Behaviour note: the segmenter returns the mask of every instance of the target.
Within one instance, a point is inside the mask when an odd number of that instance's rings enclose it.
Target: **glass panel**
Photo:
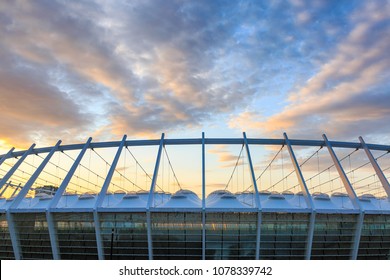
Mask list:
[[[10,259],[14,259],[15,257],[14,256],[12,244],[8,228],[8,223],[6,219],[6,214],[2,213],[0,215],[0,259],[3,260]]]
[[[256,244],[257,213],[206,213],[206,259],[255,259]]]
[[[345,214],[317,214],[316,218],[313,241],[311,259],[329,259],[333,260],[340,259],[350,259],[353,245],[353,241],[355,234],[355,230],[358,217],[357,215]]]
[[[52,251],[46,216],[44,213],[22,213],[18,214],[14,214],[14,221],[20,244],[21,256],[22,259],[53,259]]]
[[[96,237],[93,217],[93,213],[54,213],[54,218],[59,247],[60,257],[62,259],[74,259],[78,260],[87,259],[98,259]]]
[[[147,234],[146,213],[100,213],[100,223],[104,249],[105,259],[113,259],[115,260],[124,259],[128,260],[133,259],[148,259],[148,245]]]
[[[301,213],[263,213],[262,217],[260,251],[260,259],[304,259],[306,246],[308,228],[309,226],[309,214]]]
[[[370,215],[366,214],[364,218],[364,222],[361,236],[359,249],[358,254],[358,259],[373,259],[390,260],[390,215]]]
[[[152,228],[153,250],[154,259],[202,259],[202,217],[201,213],[178,213],[172,212],[170,213],[152,213]]]

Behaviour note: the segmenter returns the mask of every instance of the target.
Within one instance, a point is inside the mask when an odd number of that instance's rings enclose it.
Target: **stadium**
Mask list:
[[[163,134],[160,139],[146,140],[129,140],[125,135],[121,141],[93,142],[90,137],[86,143],[63,145],[60,140],[52,147],[36,148],[34,144],[26,150],[16,151],[12,149],[0,156],[0,259],[98,259],[102,260],[215,259],[317,260],[322,259],[390,259],[390,188],[389,183],[390,145],[366,144],[361,136],[356,142],[330,141],[324,134],[320,140],[289,139],[286,133],[279,139],[248,138],[244,132],[241,138],[207,138],[203,132],[200,138],[170,139]]]

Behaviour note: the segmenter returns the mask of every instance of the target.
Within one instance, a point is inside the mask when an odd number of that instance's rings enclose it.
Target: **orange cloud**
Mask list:
[[[372,122],[383,123],[388,118],[390,111],[387,105],[388,96],[387,89],[376,88],[384,83],[387,76],[386,72],[390,65],[390,57],[388,53],[388,36],[385,28],[378,29],[378,25],[387,19],[386,12],[387,8],[382,7],[379,3],[367,3],[365,9],[371,13],[360,12],[352,15],[350,20],[354,22],[354,27],[346,38],[337,46],[335,54],[326,62],[322,66],[318,72],[302,86],[289,95],[289,104],[279,112],[269,117],[264,117],[253,111],[246,111],[232,117],[228,124],[232,128],[241,128],[246,127],[252,130],[279,136],[284,131],[306,136],[328,132],[334,135],[351,133],[360,130],[368,132],[372,130]]]

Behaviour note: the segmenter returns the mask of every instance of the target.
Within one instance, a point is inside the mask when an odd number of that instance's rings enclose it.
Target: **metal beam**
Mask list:
[[[0,181],[0,188],[6,183],[13,174],[19,167],[25,159],[31,152],[35,146],[35,144],[32,144],[29,149],[23,152],[21,157],[15,164]]]
[[[343,168],[342,167],[340,162],[338,158],[333,149],[332,145],[328,140],[325,134],[323,134],[323,138],[325,142],[325,144],[330,154],[334,164],[336,168],[346,190],[350,199],[354,205],[355,209],[362,210],[362,208],[358,198]]]
[[[14,254],[16,260],[20,260],[22,257],[21,253],[20,244],[18,236],[19,236],[17,229],[14,222],[13,215],[13,214],[8,211],[6,213],[6,217],[12,245]]]
[[[162,151],[164,144],[164,133],[162,133],[157,156],[153,175],[150,189],[146,208],[147,229],[148,249],[149,256],[149,260],[153,260],[153,244],[152,235],[151,220],[151,216],[150,209],[152,205],[154,198],[155,187],[157,180]]]
[[[284,133],[285,144],[286,144],[288,149],[293,166],[302,191],[303,193],[308,207],[313,210],[315,209],[313,201],[304,179],[302,172],[296,158],[289,139],[286,133]]]
[[[49,204],[46,209],[46,217],[48,224],[48,228],[50,239],[52,250],[54,260],[60,259],[60,254],[57,235],[57,231],[55,227],[55,220],[52,211],[52,209],[56,207],[67,187],[82,159],[92,140],[91,136],[84,145],[81,150],[81,151],[70,169],[61,183],[59,188],[56,192],[54,196]]]
[[[316,212],[317,211],[313,210],[310,215],[309,225],[307,239],[305,253],[305,260],[310,260],[311,258],[312,245],[313,243],[314,233],[316,217]]]
[[[388,181],[386,177],[383,172],[378,163],[375,159],[370,150],[361,136],[360,135],[359,139],[366,154],[370,161],[370,162],[374,169],[386,193],[388,198],[390,198],[390,186]]]
[[[262,216],[262,212],[258,211],[257,214],[257,224],[256,241],[255,259],[258,260],[259,260],[261,256],[260,257],[261,239],[261,234]]]
[[[345,188],[352,203],[354,207],[360,211],[359,217],[359,221],[364,219],[364,210],[360,203],[358,198],[348,178],[345,173],[345,172],[332,147],[332,144],[328,140],[325,134],[323,134],[323,138],[330,154],[334,164],[337,170]],[[359,245],[362,228],[362,223],[359,222],[355,230],[353,245],[351,249],[351,259],[356,259]]]
[[[363,229],[364,217],[365,216],[364,212],[361,212],[358,216],[357,221],[354,238],[353,242],[353,246],[352,250],[351,257],[352,260],[356,260],[358,256],[358,252],[360,243],[361,234]]]
[[[164,134],[163,132],[160,141],[159,148],[156,160],[154,171],[151,184],[148,200],[146,208],[148,212],[152,205],[154,198],[155,185],[156,185],[158,175],[160,162],[161,158],[162,151],[164,144]]]
[[[206,207],[206,197],[205,176],[205,134],[206,133],[202,132],[202,259],[205,260],[206,258],[206,215],[205,211]]]
[[[152,227],[151,219],[151,215],[150,210],[147,210],[146,213],[147,231],[148,249],[148,254],[149,260],[153,260],[153,243],[152,234],[152,230],[151,225]]]
[[[206,258],[206,214],[205,210],[202,210],[202,260],[205,260]]]
[[[82,159],[92,140],[92,138],[89,138],[86,143],[82,146],[82,149],[75,161],[62,182],[59,188],[56,192],[53,198],[47,208],[48,209],[50,209],[56,207],[58,203],[66,189],[70,181],[74,174]]]
[[[244,145],[245,145],[247,155],[248,159],[250,172],[252,184],[254,188],[255,194],[256,207],[257,207],[260,212],[262,210],[260,201],[258,188],[256,179],[255,175],[252,161],[249,147],[245,132],[243,132]]]
[[[93,213],[95,230],[97,246],[99,260],[104,260],[104,248],[101,233],[100,224],[100,220],[98,210],[99,207],[101,207],[112,179],[114,173],[126,140],[127,136],[124,135],[115,156],[108,172],[106,178],[97,198],[93,209]]]
[[[0,166],[2,165],[4,161],[12,156],[13,155],[11,155],[14,150],[14,148],[11,148],[8,152],[8,153],[2,156],[0,160]]]
[[[245,132],[243,132],[243,138],[248,160],[252,184],[254,188],[254,191],[256,206],[258,210],[258,216],[257,214],[258,219],[257,223],[256,244],[255,259],[258,260],[260,259],[260,252],[261,230],[261,226],[262,208],[261,206],[259,193],[256,179],[253,165],[251,156],[247,137]]]
[[[118,162],[127,137],[128,136],[124,135],[112,163],[110,168],[106,176],[106,178],[99,194],[95,203],[94,209],[96,209],[102,205],[105,196],[110,184]]]
[[[54,218],[51,212],[46,211],[46,219],[47,221],[49,234],[53,257],[54,260],[59,260],[60,258],[59,250],[59,246],[57,237],[57,233],[55,229],[54,220]]]
[[[204,138],[205,134],[206,133],[202,132],[202,210],[205,210],[206,206],[206,197],[205,180],[205,136]]]
[[[220,144],[243,145],[243,138],[205,138],[205,144]],[[286,141],[283,139],[274,139],[248,138],[248,144],[253,145],[283,145]],[[166,145],[187,145],[202,144],[202,138],[190,138],[188,139],[166,139],[164,143]],[[325,142],[322,140],[312,140],[290,139],[291,145],[298,146],[310,146],[317,147],[324,146]],[[154,146],[159,145],[160,141],[158,138],[153,140],[130,140],[126,141],[126,146]],[[333,147],[342,148],[353,148],[357,149],[362,148],[360,143],[336,141],[329,141]],[[90,148],[96,149],[99,148],[107,148],[118,147],[121,141],[113,141],[109,142],[92,142]],[[368,148],[372,150],[390,151],[390,145],[367,144]],[[65,145],[61,146],[61,151],[80,150],[84,144],[73,144],[69,145]],[[46,153],[50,151],[52,147],[45,147],[32,150],[34,154]],[[11,152],[11,157],[20,157],[25,151]],[[0,155],[1,157],[5,155]]]
[[[16,260],[17,259],[21,259],[21,255],[19,237],[18,230],[15,225],[13,219],[13,215],[10,211],[16,208],[24,198],[49,161],[54,153],[58,150],[61,140],[51,149],[51,150],[27,182],[8,208],[7,213],[7,219],[8,221],[10,234]],[[24,160],[24,157],[19,160]]]
[[[99,217],[97,210],[98,209],[94,209],[93,214],[94,223],[96,239],[98,255],[98,259],[100,260],[104,260],[104,253],[103,242],[101,236],[100,224]]]
[[[305,259],[308,260],[311,258],[311,254],[315,222],[316,212],[313,200],[308,189],[300,167],[297,160],[290,141],[286,133],[283,133],[284,137],[290,156],[295,172],[305,199],[307,205],[311,210],[308,233],[307,238],[305,254]]]
[[[60,139],[54,147],[53,146],[49,153],[42,162],[29,179],[18,194],[9,207],[10,210],[13,209],[17,208],[20,203],[24,198],[27,194],[45,167],[46,165],[50,160],[52,156],[58,149],[58,148],[62,141]]]

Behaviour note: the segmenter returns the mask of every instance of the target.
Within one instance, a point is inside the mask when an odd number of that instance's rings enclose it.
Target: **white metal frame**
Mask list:
[[[160,141],[158,152],[153,175],[147,204],[146,208],[147,230],[148,248],[149,256],[149,260],[153,260],[153,243],[152,234],[151,215],[150,210],[151,210],[154,199],[155,186],[157,182],[158,175],[161,156],[164,145],[164,139],[165,135],[163,132]]]
[[[13,217],[12,210],[16,209],[17,207],[24,198],[44,168],[51,158],[55,151],[57,151],[61,141],[60,139],[55,146],[54,146],[46,157],[35,171],[15,198],[9,206],[6,215],[8,226],[10,233],[11,240],[15,255],[15,259],[20,260],[22,256],[20,248],[20,241],[18,237],[19,236],[18,231],[15,225]],[[32,150],[28,150],[18,162],[22,162]],[[15,170],[11,172],[13,173]]]
[[[206,133],[202,132],[202,259],[205,260],[206,258],[206,192],[205,185],[206,187],[205,168],[205,134]]]
[[[98,254],[99,259],[104,259],[102,238],[100,230],[99,211],[104,211],[101,207],[121,153],[124,146],[134,146],[155,145],[159,146],[153,175],[146,207],[146,218],[149,259],[153,259],[153,247],[151,217],[151,212],[161,210],[153,207],[155,189],[158,176],[162,150],[165,145],[202,145],[202,204],[201,208],[202,214],[202,259],[206,259],[206,212],[231,211],[249,211],[251,210],[228,209],[207,209],[206,202],[205,146],[212,144],[244,145],[248,158],[250,175],[255,192],[256,210],[258,214],[256,245],[256,259],[260,259],[260,249],[262,214],[262,210],[249,145],[286,145],[302,191],[311,214],[310,218],[305,258],[310,259],[317,210],[315,208],[313,200],[307,187],[300,167],[296,159],[292,146],[326,146],[351,201],[355,209],[359,212],[351,253],[351,258],[356,260],[363,225],[365,212],[352,186],[333,149],[335,147],[359,149],[363,148],[384,188],[389,198],[390,192],[389,183],[375,159],[372,155],[371,150],[390,151],[390,145],[366,144],[361,136],[359,139],[360,143],[332,141],[328,140],[324,133],[323,140],[299,140],[289,139],[284,132],[284,139],[261,139],[247,138],[244,132],[242,138],[206,138],[203,132],[201,138],[185,139],[165,139],[164,133],[159,140],[126,140],[126,134],[121,141],[103,142],[92,143],[92,137],[85,144],[67,145],[61,145],[61,140],[53,147],[40,148],[36,149],[34,143],[28,150],[15,152],[13,147],[5,154],[0,156],[0,165],[6,160],[12,157],[21,157],[0,181],[0,190],[3,186],[2,194],[9,185],[8,181],[23,162],[28,155],[32,154],[49,153],[19,193],[5,210],[13,248],[16,259],[21,259],[21,254],[17,230],[14,223],[13,214],[40,174],[54,153],[60,151],[81,150],[79,154],[49,205],[45,210],[54,260],[60,257],[53,213],[85,153],[87,149],[117,147],[118,149],[104,183],[100,191],[93,208]]]
[[[309,229],[308,231],[306,247],[305,254],[305,259],[308,260],[311,258],[311,253],[313,240],[315,223],[316,211],[312,198],[308,189],[303,175],[295,155],[289,139],[286,133],[284,133],[284,137],[290,156],[291,160],[293,164],[296,175],[305,199],[307,205],[310,209]]]
[[[28,150],[22,152],[20,156],[22,157],[15,163],[15,164],[0,181],[0,188],[2,188],[5,183],[9,180],[14,173],[19,167],[23,162],[28,155],[32,152],[34,147],[35,147],[35,144],[32,144]],[[13,156],[16,157],[18,156],[14,155],[14,154],[13,152]],[[2,158],[6,159],[4,157],[4,156]]]
[[[353,240],[353,245],[351,251],[351,259],[356,260],[357,258],[360,239],[364,218],[364,210],[344,170],[341,165],[339,160],[333,149],[332,145],[329,141],[325,134],[323,134],[323,138],[336,168],[346,190],[348,195],[354,206],[359,212],[355,233]]]
[[[249,164],[249,168],[251,177],[252,184],[254,188],[255,194],[255,199],[257,211],[257,215],[258,219],[257,222],[256,243],[255,259],[258,260],[260,259],[260,252],[261,232],[262,210],[259,194],[257,183],[256,179],[253,165],[247,138],[245,132],[243,132],[243,136],[244,142]]]
[[[370,150],[365,142],[361,136],[360,135],[359,139],[365,152],[379,179],[386,193],[388,198],[390,198],[390,186],[388,181],[382,170],[379,166],[379,165],[373,156]]]
[[[7,154],[3,155],[0,159],[0,166],[2,165],[5,160],[11,157],[11,155],[15,148],[14,147],[10,149]]]
[[[64,179],[61,183],[59,188],[55,194],[51,202],[46,209],[46,216],[48,224],[48,228],[49,232],[51,245],[52,247],[53,259],[57,260],[60,259],[59,247],[58,243],[57,232],[55,227],[55,223],[52,211],[57,205],[66,189],[69,183],[81,161],[92,140],[91,136],[84,145],[81,150],[78,156],[75,160],[72,166],[68,172]]]
[[[108,172],[106,178],[102,187],[97,197],[95,204],[93,208],[93,213],[95,229],[96,239],[97,244],[98,256],[99,260],[104,260],[104,249],[100,226],[100,221],[99,217],[98,208],[101,207],[112,179],[114,173],[126,140],[127,136],[124,135]]]

